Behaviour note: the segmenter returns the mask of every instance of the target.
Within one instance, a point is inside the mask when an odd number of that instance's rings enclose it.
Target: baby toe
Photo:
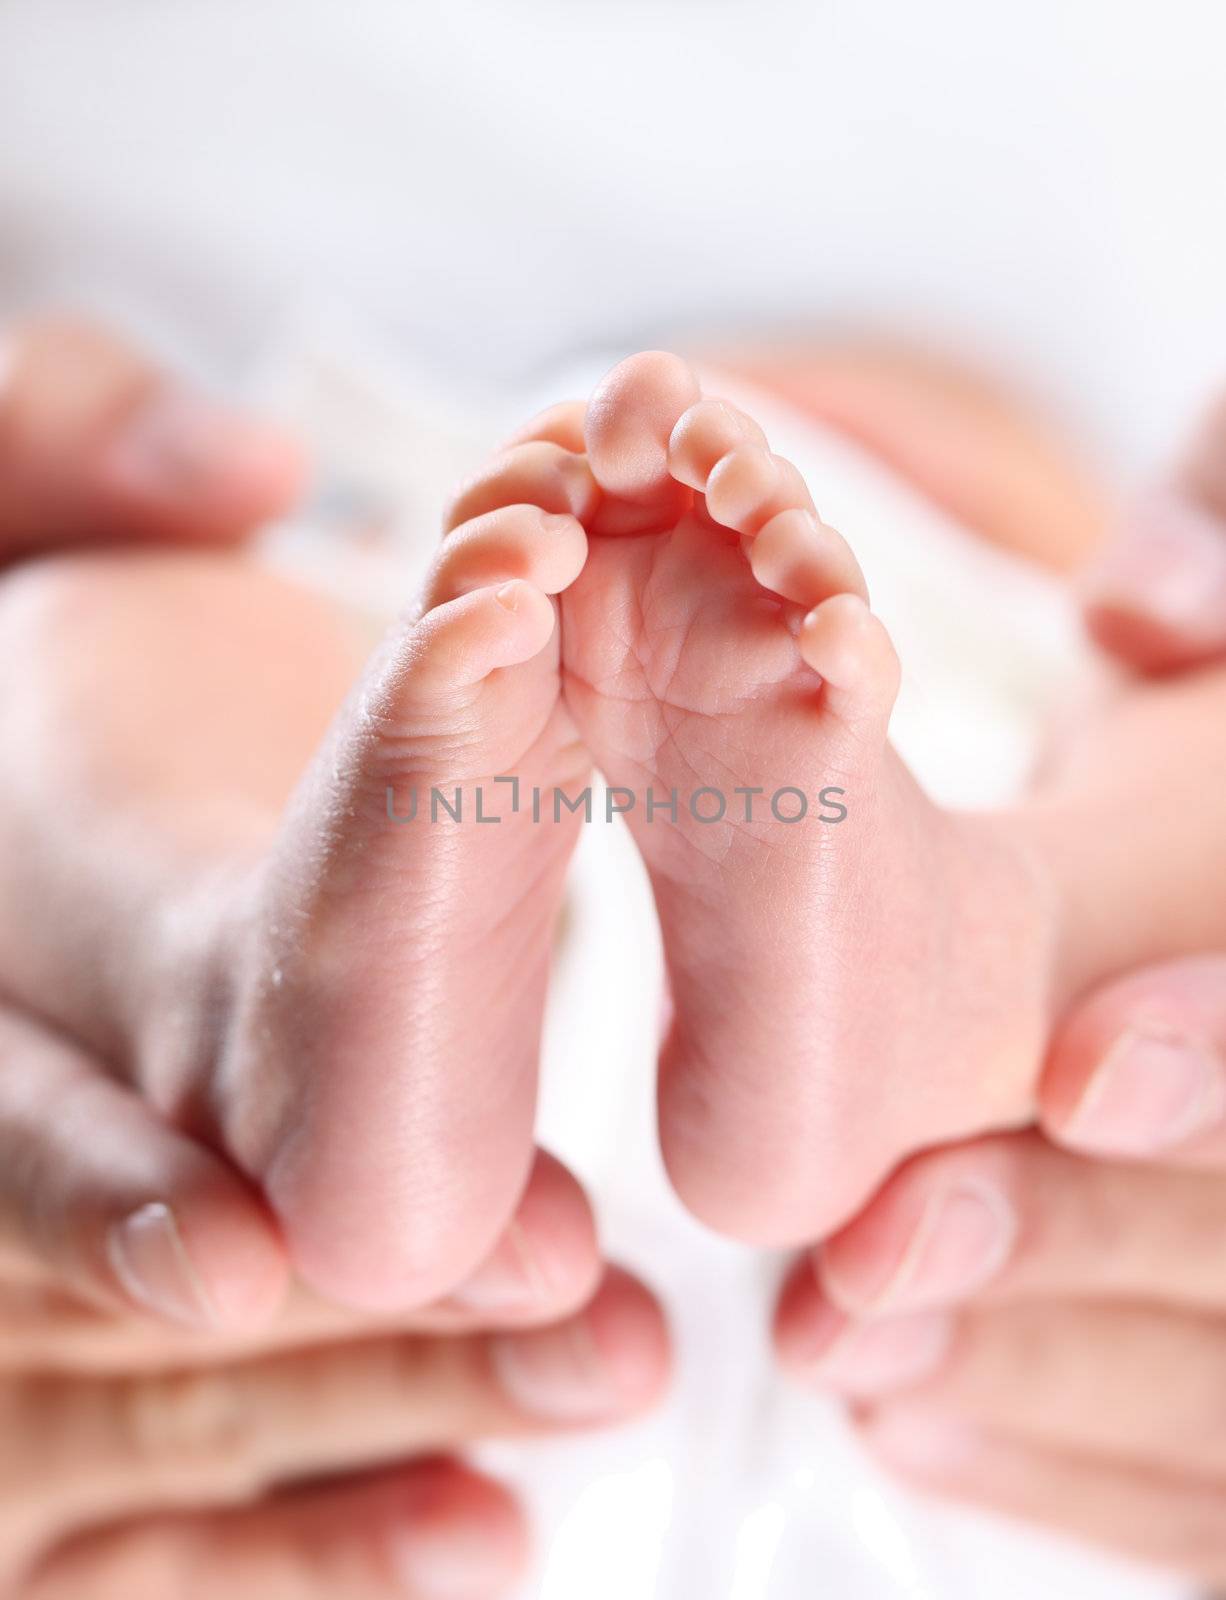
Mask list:
[[[680,417],[701,397],[695,372],[681,358],[663,351],[642,352],[618,364],[599,384],[589,402],[585,426],[586,449],[595,477],[605,492],[636,502],[648,501],[669,490],[672,482],[669,470],[669,439]]]
[[[789,509],[774,515],[748,544],[747,555],[756,581],[789,601],[809,608],[836,593],[850,592],[867,601],[868,593],[862,570],[846,540],[807,509]]]
[[[553,604],[543,592],[520,578],[498,585],[477,589],[428,611],[417,625],[411,671],[416,689],[429,693],[472,687],[497,669],[517,665],[536,656],[550,641],[557,621]]]
[[[678,420],[670,436],[668,450],[669,469],[676,480],[697,491],[704,492],[711,472],[723,457],[743,445],[766,446],[765,434],[745,414],[725,401],[714,398],[704,398],[687,409]]]
[[[425,586],[424,605],[430,609],[480,587],[495,586],[512,579],[524,579],[547,595],[559,593],[573,582],[584,566],[588,543],[581,523],[571,514],[547,512],[535,505],[513,505],[489,512],[458,526],[440,548]]]
[[[845,721],[887,718],[899,691],[900,668],[897,654],[886,628],[857,593],[840,593],[822,602],[807,615],[801,627],[799,642],[802,659],[823,678],[823,705]]]
[[[813,503],[801,474],[792,463],[754,444],[740,444],[721,458],[709,475],[705,492],[708,513],[715,521],[744,535],[754,535],[772,518],[785,510],[802,509],[813,511]]]
[[[516,444],[483,467],[466,485],[451,505],[444,524],[448,532],[478,516],[512,505],[529,504],[554,514],[569,514],[585,521],[594,513],[600,494],[586,459],[556,443],[538,439]]]
[[[581,401],[567,401],[558,403],[543,410],[520,428],[507,440],[505,448],[533,441],[553,443],[570,452],[581,453],[585,450],[584,435],[585,403]]]

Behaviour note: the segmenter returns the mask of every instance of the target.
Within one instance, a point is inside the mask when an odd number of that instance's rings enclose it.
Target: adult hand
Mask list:
[[[262,523],[285,511],[301,487],[306,465],[298,447],[276,429],[211,400],[163,371],[118,336],[85,321],[59,316],[28,322],[0,334],[0,561],[74,544],[143,543],[226,545],[237,543]]]
[[[795,1266],[780,1302],[775,1334],[783,1362],[797,1375],[850,1397],[869,1448],[919,1487],[1037,1522],[1216,1584],[1226,1581],[1226,1464],[1218,1417],[1226,1357],[1226,1284],[1219,1259],[1226,1222],[1226,955],[1210,954],[1127,975],[1083,998],[1053,1042],[1039,1094],[1043,1130],[986,1138],[921,1155],[905,1165],[851,1224]],[[1226,655],[1226,414],[1219,404],[1162,490],[1140,501],[1084,584],[1087,622],[1097,641],[1127,667],[1151,674],[1193,669]]]
[[[780,1304],[776,1333],[782,1360],[801,1379],[849,1397],[870,1451],[919,1488],[1028,1520],[1206,1581],[1226,1581],[1226,1461],[1221,1424],[1222,1379],[1226,1369],[1226,1284],[1221,1269],[1221,1240],[1226,1229],[1226,1175],[1220,1170],[1184,1170],[1095,1159],[1061,1150],[1036,1132],[991,1137],[915,1158],[895,1175],[861,1216],[793,1271]]]
[[[1207,411],[1190,444],[1161,485],[1135,502],[1094,566],[1084,575],[1082,591],[1087,623],[1096,643],[1126,666],[1145,673],[1161,673],[1199,666],[1226,654],[1226,399],[1224,395]]]
[[[506,1491],[441,1453],[485,1437],[525,1436],[622,1420],[651,1403],[667,1374],[667,1341],[655,1301],[632,1277],[599,1264],[590,1214],[579,1188],[556,1163],[540,1157],[511,1238],[459,1294],[397,1321],[354,1318],[296,1292],[269,1326],[244,1333],[206,1325],[206,1287],[167,1216],[148,1206],[102,1248],[89,1219],[131,1175],[144,1137],[150,1172],[167,1158],[183,1172],[206,1170],[213,1157],[151,1123],[78,1051],[24,1019],[4,1018],[0,1110],[0,1592],[5,1600],[144,1600],[257,1592],[276,1600],[345,1595],[493,1600],[519,1576],[525,1543],[522,1513]],[[236,1270],[221,1243],[221,1276]]]
[[[141,974],[182,965],[175,996],[143,1012],[176,1032],[191,1011],[210,1010],[209,974],[175,943],[179,932],[207,941],[198,904],[186,909],[160,890],[185,856],[198,863],[205,835],[229,862],[268,834],[311,749],[362,664],[344,623],[326,607],[227,558],[215,567],[178,568],[184,552],[163,566],[150,553],[142,582],[99,560],[107,581],[77,583],[73,561],[29,561],[9,578],[21,595],[59,593],[67,607],[28,606],[10,648],[22,667],[12,686],[4,873],[23,877],[32,897],[8,897],[0,928],[0,990],[11,1002],[0,1036],[20,1028],[20,1012],[54,1017],[63,1035],[88,1043],[85,1055],[65,1057],[54,1040],[12,1042],[12,1070],[0,1083],[0,1136],[12,1157],[10,1207],[76,1289],[170,1318],[238,1331],[272,1316],[288,1275],[283,1239],[256,1186],[242,1178],[209,1117],[225,1093],[218,1083],[172,1084],[143,1075],[101,993],[113,977],[136,1003]],[[62,320],[18,329],[8,343],[0,402],[0,558],[55,553],[64,543],[230,544],[285,504],[302,474],[297,452],[274,432],[195,398],[109,334]],[[541,1232],[565,1236],[573,1218],[549,1163],[526,1145],[518,1185],[483,1236],[456,1241],[432,1224],[428,1193],[421,1207],[380,1206],[377,1227],[340,1229],[340,1258],[349,1262],[366,1242],[431,1254],[433,1283],[422,1286],[376,1276],[373,1290],[401,1303],[429,1301],[500,1260],[502,1299],[533,1300]],[[265,1089],[244,1082],[227,1088],[266,1105],[271,1074],[284,1089],[294,1067],[264,1050]],[[328,1195],[328,1222],[354,1200],[344,1189]],[[27,959],[41,943],[52,960],[36,975]],[[163,571],[180,609],[158,588]],[[153,917],[137,935],[129,918]]]

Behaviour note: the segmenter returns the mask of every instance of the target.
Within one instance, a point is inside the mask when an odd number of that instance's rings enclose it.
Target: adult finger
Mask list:
[[[222,544],[237,541],[289,505],[302,486],[305,462],[299,448],[278,430],[209,399],[165,373],[119,337],[81,320],[50,318],[16,327],[0,343],[0,560],[68,544],[133,540]]]
[[[396,1333],[458,1333],[539,1325],[567,1316],[589,1301],[601,1278],[602,1268],[592,1211],[582,1187],[562,1165],[545,1152],[539,1152],[515,1217],[490,1256],[448,1299],[399,1317],[360,1317],[294,1286],[274,1317],[257,1326],[192,1325],[114,1314],[110,1306],[65,1295],[66,1278],[44,1246],[41,1259],[27,1246],[20,1261],[7,1263],[0,1289],[0,1369],[107,1373],[162,1370],[246,1359],[263,1353]],[[20,1202],[40,1217],[46,1204],[45,1191],[34,1172]],[[68,1232],[88,1233],[89,1211],[70,1220]],[[181,1207],[172,1184],[164,1186],[176,1216]],[[78,1156],[75,1148],[62,1152],[69,1169]],[[28,1264],[42,1272],[21,1271]]]
[[[1215,954],[1163,963],[1104,985],[1082,1001],[1057,1033],[1039,1090],[1042,1124],[1051,1138],[1074,1149],[1107,1156],[1216,1167],[1226,1164],[1226,956]]]
[[[1118,532],[1082,582],[1087,625],[1098,644],[1134,668],[1147,672],[1179,671],[1226,655],[1226,399],[1224,395],[1211,407],[1194,434],[1166,484],[1141,498],[1131,509]]]
[[[286,1290],[289,1269],[286,1251],[266,1206],[248,1181],[214,1153],[165,1124],[136,1094],[112,1079],[76,1047],[30,1020],[0,1010],[0,1261],[8,1274],[53,1284],[58,1294],[73,1293],[112,1311],[138,1311],[173,1326],[233,1334],[264,1326],[271,1320]]]
[[[790,1283],[782,1299],[775,1333],[785,1367],[800,1383],[868,1403],[904,1394],[1045,1445],[1111,1455],[1138,1464],[1158,1463],[1179,1471],[1226,1474],[1226,1451],[1220,1413],[1221,1372],[1226,1350],[1226,1321],[1210,1314],[1127,1302],[1048,1300],[861,1319],[849,1318],[825,1301],[801,1300]]]
[[[862,1437],[875,1458],[917,1488],[1046,1527],[1135,1558],[1209,1581],[1226,1579],[1226,1490],[1219,1482],[1083,1453],[1059,1450],[979,1428],[930,1405],[904,1400],[875,1407],[862,1421]]]
[[[6,1421],[5,1455],[0,1459],[5,1523],[11,1539],[33,1548],[65,1524],[84,1525],[175,1506],[242,1503],[286,1480],[351,1471],[480,1438],[521,1435],[621,1420],[647,1407],[659,1394],[669,1368],[667,1335],[659,1308],[645,1288],[627,1274],[611,1269],[591,1303],[579,1314],[551,1327],[471,1337],[389,1337],[202,1369],[80,1380],[53,1375],[13,1377],[0,1396]]]
[[[1221,1378],[1226,1351],[1226,1322],[1215,1316],[1135,1304],[1062,1300],[968,1309],[959,1314],[953,1338],[934,1371],[909,1385],[909,1397],[952,1413],[978,1426],[1028,1439],[1045,1447],[1091,1453],[1141,1467],[1157,1467],[1181,1473],[1226,1478],[1226,1436],[1222,1427]]]
[[[814,1270],[821,1289],[840,1309],[860,1316],[908,1313],[976,1298],[996,1301],[1041,1296],[1118,1297],[1226,1311],[1226,1280],[1221,1271],[1221,1240],[1226,1234],[1226,1184],[1219,1175],[1087,1158],[1056,1148],[1036,1132],[985,1137],[917,1156],[896,1171],[861,1214],[813,1253]]]
[[[17,1600],[161,1600],[190,1594],[194,1600],[228,1600],[235,1595],[259,1595],[261,1600],[394,1600],[497,1600],[523,1573],[527,1540],[522,1511],[506,1489],[452,1461],[439,1460],[393,1469],[357,1482],[278,1494],[257,1505],[194,1515],[170,1515],[89,1534],[46,1556],[18,1588]]]

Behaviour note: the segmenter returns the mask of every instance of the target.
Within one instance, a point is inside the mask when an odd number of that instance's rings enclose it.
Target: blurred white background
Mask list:
[[[683,330],[853,326],[917,333],[1015,372],[1061,408],[1126,469],[1158,450],[1218,374],[1226,344],[1226,224],[1220,154],[1226,146],[1226,12],[1213,1],[1036,0],[1012,8],[959,0],[853,4],[822,0],[356,0],[7,0],[0,8],[0,309],[66,299],[120,314],[203,371],[233,379],[289,304],[326,300],[357,309],[387,345],[447,379],[482,389],[538,371],[579,348],[663,341]]]

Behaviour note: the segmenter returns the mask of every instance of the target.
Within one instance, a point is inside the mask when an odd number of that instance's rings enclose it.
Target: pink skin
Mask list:
[[[1221,1240],[1226,1214],[1220,1143],[1174,1163],[1098,1158],[1059,1149],[1037,1131],[982,1138],[917,1156],[900,1168],[860,1216],[792,1270],[777,1310],[775,1337],[782,1364],[800,1382],[846,1397],[869,1450],[915,1486],[1041,1523],[1219,1584],[1226,1573],[1226,1459],[1218,1423],[1224,1346]],[[1153,1002],[1197,1005],[1219,1039],[1226,1024],[1226,962],[1202,965],[1199,994],[1179,966],[1147,975],[1144,995],[1133,983],[1108,986],[1092,1002],[1102,1023],[1127,1031]]]
[[[918,1488],[1038,1523],[1217,1585],[1226,1575],[1223,1457],[1215,1425],[1222,1362],[1220,1241],[1226,1221],[1226,955],[1208,954],[1164,962],[1091,989],[1058,1027],[1039,1090],[1040,1132],[982,1138],[919,1154],[899,1167],[858,1215],[794,1266],[780,1301],[774,1333],[782,1363],[799,1379],[848,1396],[870,1451]],[[1226,592],[1221,583],[1226,537],[1221,475],[1223,416],[1219,407],[1165,496],[1144,499],[1087,583],[1090,627],[1125,663],[1155,675],[1205,666],[1226,655]],[[1160,696],[1189,745],[1197,729],[1185,709],[1206,699],[1194,678],[1187,696]],[[1211,727],[1221,718],[1211,691],[1206,706]]]
[[[41,1364],[102,1365],[164,1355],[181,1360],[223,1346],[234,1353],[354,1333],[360,1324],[300,1293],[285,1308],[286,1261],[275,1225],[248,1186],[213,1151],[164,1124],[140,1096],[70,1045],[25,1020],[0,1017],[0,1046],[5,1064],[0,1091],[0,1267],[30,1287],[28,1315],[7,1309],[0,1345],[0,1363],[38,1353]],[[602,1270],[594,1222],[583,1190],[559,1163],[539,1151],[512,1222],[489,1254],[447,1299],[416,1313],[415,1326],[461,1331],[490,1323],[519,1327],[554,1318],[584,1303]],[[47,1322],[40,1296],[70,1294],[116,1319],[93,1314]]]
[[[467,1328],[462,1338],[430,1330],[429,1318],[379,1326],[337,1317],[331,1331],[287,1323],[266,1349],[243,1350],[220,1340],[186,1343],[128,1317],[92,1313],[57,1287],[40,1302],[0,1269],[0,1323],[7,1334],[24,1316],[41,1315],[44,1340],[23,1353],[8,1346],[0,1364],[0,1588],[7,1599],[199,1596],[258,1593],[294,1600],[326,1595],[494,1600],[522,1577],[526,1541],[522,1510],[505,1490],[439,1455],[483,1438],[536,1439],[635,1416],[657,1398],[668,1372],[667,1341],[657,1305],[626,1273],[608,1270],[582,1310],[542,1328]]]
[[[172,378],[123,341],[91,324],[60,316],[18,325],[0,338],[0,560],[78,545],[144,544],[225,547],[243,542],[256,526],[282,513],[297,498],[307,471],[300,447],[278,430],[212,400]]]
[[[424,616],[387,649],[398,699],[395,760],[378,748],[376,796],[390,773],[480,778],[516,770],[527,782],[578,788],[590,753],[611,783],[640,797],[628,818],[652,876],[668,954],[675,1017],[660,1068],[661,1139],[681,1196],[711,1226],[771,1245],[817,1237],[852,1214],[892,1166],[917,1147],[1032,1118],[1043,1043],[1066,1000],[1099,977],[1134,961],[1204,945],[1215,917],[1190,910],[1186,892],[1226,825],[1192,800],[1216,774],[1187,737],[1223,693],[1215,679],[1194,695],[1127,703],[1024,813],[1001,818],[947,815],[924,798],[885,740],[899,669],[847,543],[817,520],[796,468],[770,455],[755,424],[701,395],[691,369],[674,357],[649,353],[620,364],[583,408],[556,408],[529,426],[457,499]],[[449,904],[516,905],[518,918],[482,940],[483,970],[515,999],[494,1019],[471,1014],[467,976],[457,961],[429,973],[430,1015],[414,1008],[414,985],[365,987],[350,963],[341,980],[346,1004],[325,1006],[307,1032],[320,1063],[249,1148],[284,1218],[308,1218],[298,1255],[313,1278],[353,1293],[387,1269],[386,1195],[432,1217],[435,1238],[489,1237],[523,1173],[548,931],[574,824],[526,828],[521,814],[496,838],[470,831],[446,867]],[[438,896],[428,847],[358,830],[323,855],[345,892],[310,888],[310,906],[331,908],[337,933],[322,944],[353,956],[371,927],[350,863],[382,884],[396,863],[405,899],[378,899],[396,928],[425,928]],[[814,797],[830,784],[847,791],[847,825],[789,827],[773,819],[645,821],[645,794],[789,784]],[[1148,884],[1128,808],[1159,750],[1195,824],[1172,844],[1157,818],[1152,856],[1168,860],[1161,883]],[[301,894],[300,842],[332,807],[335,772],[361,773],[367,757],[350,716],[289,828],[292,892]],[[465,1078],[423,1069],[404,1124],[387,1118],[387,1040],[407,1029],[424,1064],[451,1050],[473,1064]],[[500,577],[522,584],[522,603],[495,651],[443,648],[477,598],[482,641]],[[319,912],[299,1001],[254,991],[257,1032],[284,1008],[286,1039],[299,1038],[304,1008],[319,1005]],[[436,750],[464,716],[465,758]],[[361,1220],[361,1231],[335,1223],[338,1194]],[[256,1108],[237,1115],[235,1144],[260,1121]],[[324,1064],[341,1050],[354,1066],[339,1080]],[[1136,862],[1135,879],[1116,867],[1123,850]],[[541,595],[558,594],[557,631]],[[343,1117],[355,1134],[350,1145],[333,1134]],[[523,923],[526,882],[536,917]],[[384,1007],[398,993],[403,1022]]]
[[[652,876],[668,950],[675,1019],[661,1068],[661,1138],[678,1189],[700,1217],[729,1232],[771,1244],[812,1240],[848,1219],[896,1163],[917,1147],[1032,1118],[1042,1044],[1065,1001],[1112,970],[1212,943],[1218,898],[1186,892],[1226,850],[1226,822],[1205,799],[1226,776],[1191,739],[1223,692],[1217,679],[1133,696],[1086,736],[1034,805],[1008,817],[952,816],[929,803],[885,742],[898,667],[847,543],[815,518],[804,482],[735,408],[704,398],[683,361],[650,353],[620,364],[584,407],[556,407],[533,423],[460,493],[421,605],[395,627],[338,712],[354,661],[335,618],[293,590],[234,562],[148,557],[29,568],[5,585],[0,636],[19,695],[0,702],[8,749],[20,750],[1,859],[16,928],[0,950],[15,1000],[48,1015],[109,1059],[132,1062],[136,1084],[162,1115],[229,1152],[270,1197],[298,1272],[324,1295],[372,1310],[424,1303],[448,1292],[494,1250],[528,1178],[539,1027],[552,928],[578,816],[533,820],[493,778],[515,773],[523,790],[582,787],[593,755],[611,782],[640,796],[630,820]],[[846,823],[751,821],[644,820],[646,790],[844,788]],[[389,823],[385,795],[458,784],[470,790],[467,824]],[[1135,808],[1158,759],[1183,827]],[[41,855],[48,784],[69,814],[53,861]],[[497,827],[472,823],[472,790],[480,784]],[[58,738],[63,727],[91,727],[84,752]],[[97,663],[110,663],[107,696],[97,695]],[[69,660],[54,647],[67,629],[78,645]],[[130,771],[145,774],[134,810]],[[283,796],[308,762],[287,812]]]
[[[561,599],[567,705],[605,777],[641,797],[628,819],[652,875],[668,958],[675,1017],[660,1068],[661,1137],[669,1170],[684,1200],[706,1223],[748,1240],[779,1245],[811,1237],[856,1208],[883,1171],[911,1144],[1008,1119],[1026,1108],[1048,1005],[1047,961],[1034,874],[1024,851],[987,820],[949,818],[927,801],[885,742],[899,670],[887,637],[865,605],[863,578],[845,541],[818,521],[796,469],[768,453],[758,430],[726,405],[702,397],[692,372],[674,357],[652,353],[623,362],[597,390],[586,415],[586,454],[604,497],[592,521],[588,565]],[[829,784],[846,791],[847,823],[785,826],[767,814],[733,821],[731,790],[754,785],[769,795],[786,783],[814,797]],[[713,825],[644,818],[643,795],[716,786],[730,796],[729,819]]]
[[[1226,1205],[1226,1189],[1208,1152],[1179,1170],[1064,1152],[1034,1132],[986,1137],[916,1156],[899,1168],[860,1215],[795,1266],[780,1302],[775,1335],[784,1365],[806,1380],[871,1394],[928,1376],[945,1365],[953,1327],[950,1311],[966,1304],[1010,1305],[1065,1298],[1102,1302],[1150,1300],[1197,1315],[1220,1305],[1217,1239]],[[845,1356],[842,1371],[834,1364],[832,1330],[838,1330],[844,1350],[870,1338],[880,1346],[888,1336],[893,1363],[887,1380],[860,1370],[857,1385]]]
[[[1226,400],[1220,399],[1206,415],[1166,483],[1135,502],[1119,530],[1082,582],[1087,625],[1098,642],[1121,662],[1143,673],[1183,671],[1226,655],[1226,450]]]
[[[561,530],[534,518],[539,557],[531,575],[470,588],[469,548],[457,543],[454,569],[442,558],[423,618],[393,637],[365,676],[298,792],[267,871],[226,1034],[217,1043],[228,1142],[248,1169],[258,1174],[290,1233],[297,1268],[318,1288],[352,1303],[436,1294],[491,1247],[529,1177],[540,1025],[554,921],[578,819],[533,824],[513,814],[495,776],[514,773],[526,790],[569,783],[587,764],[543,690],[556,680],[556,616],[548,596],[583,557],[582,529],[570,518]],[[486,814],[502,822],[448,836],[425,812],[405,827],[388,823],[388,789],[407,816],[410,791],[458,785],[482,789]]]
[[[1203,857],[1226,844],[1226,827],[1203,797],[1226,773],[1195,736],[1224,695],[1222,678],[1130,698],[1099,725],[1024,811],[992,818],[943,813],[924,798],[885,741],[898,670],[887,638],[864,604],[863,581],[847,544],[817,521],[796,469],[770,455],[755,424],[701,393],[691,370],[673,356],[647,353],[614,368],[583,412],[551,413],[547,436],[575,451],[578,420],[601,501],[589,519],[588,564],[561,598],[565,695],[579,731],[609,782],[641,797],[628,819],[651,873],[668,956],[674,1020],[660,1068],[661,1139],[680,1195],[711,1226],[760,1243],[803,1242],[847,1220],[901,1157],[925,1145],[1033,1118],[1044,1043],[1064,1005],[1090,983],[1138,961],[1204,946],[1222,919],[1203,891]],[[643,794],[794,783],[812,795],[834,781],[848,793],[846,825],[788,829],[775,821],[645,819]],[[1156,758],[1185,826],[1172,831],[1152,812],[1138,830],[1135,801]]]
[[[418,614],[398,627],[338,714],[355,656],[343,621],[305,594],[228,558],[135,555],[25,566],[5,580],[0,631],[16,685],[37,667],[38,693],[11,696],[0,709],[22,777],[10,787],[3,858],[9,918],[0,932],[11,1000],[50,1017],[102,1056],[128,1065],[136,1093],[124,1126],[154,1114],[234,1156],[273,1202],[296,1271],[322,1295],[368,1311],[425,1304],[457,1288],[491,1255],[530,1183],[537,1038],[554,911],[577,822],[455,828],[388,822],[385,793],[517,771],[526,785],[568,782],[587,767],[557,706],[556,625],[549,592],[570,579],[585,553],[581,526],[527,509],[487,520],[483,537],[444,545]],[[253,1218],[256,1259],[229,1250],[223,1214],[252,1204],[200,1156],[200,1182],[175,1200],[197,1270],[213,1277],[213,1301],[238,1326],[265,1316],[286,1273],[275,1235]],[[56,1260],[101,1285],[114,1265],[108,1230],[184,1173],[183,1150],[116,1137],[106,1185],[63,1194],[66,1224]],[[284,797],[333,714],[335,722],[283,821]],[[47,793],[57,795],[62,849],[43,848]],[[506,542],[501,582],[480,583],[479,567]],[[141,1260],[165,1265],[178,1251],[141,1249]],[[58,729],[87,728],[90,736],[65,744]],[[91,918],[76,914],[88,891]]]
[[[521,1508],[504,1487],[445,1458],[370,1472],[354,1481],[275,1491],[257,1504],[194,1511],[176,1506],[75,1535],[73,1530],[5,1591],[15,1600],[152,1600],[153,1596],[190,1593],[202,1600],[226,1600],[237,1593],[258,1593],[272,1600],[321,1600],[342,1593],[354,1600],[498,1600],[514,1591],[526,1565],[529,1540]]]
[[[15,987],[45,978],[38,1009],[113,1052],[106,1062],[18,1009],[0,1008],[0,1360],[10,1423],[0,1478],[9,1478],[0,1582],[14,1600],[259,1591],[293,1600],[335,1593],[494,1600],[521,1574],[525,1539],[521,1510],[500,1487],[443,1458],[384,1468],[387,1459],[491,1433],[535,1433],[620,1420],[653,1402],[667,1377],[667,1334],[653,1298],[627,1274],[603,1270],[587,1198],[558,1162],[537,1151],[508,1226],[447,1298],[397,1319],[352,1316],[297,1290],[285,1306],[285,1245],[261,1195],[227,1160],[213,1131],[208,1061],[175,1078],[176,1056],[126,1048],[125,1027],[148,998],[195,1032],[194,986],[218,964],[209,929],[231,924],[209,880],[240,881],[274,827],[279,802],[351,671],[335,618],[244,568],[151,560],[32,568],[6,588],[5,603],[25,614],[13,655],[46,692],[3,707],[21,780],[9,785],[10,886],[3,940],[22,951]],[[183,394],[118,343],[88,328],[50,323],[25,332],[0,387],[0,559],[62,544],[138,540],[227,545],[284,504],[298,484],[300,458],[280,437]],[[35,922],[76,940],[61,971],[29,935]],[[265,1491],[292,1473],[320,1478],[321,1488]],[[38,812],[65,822],[58,847],[47,848]],[[55,706],[68,709],[72,737],[53,727]]]

